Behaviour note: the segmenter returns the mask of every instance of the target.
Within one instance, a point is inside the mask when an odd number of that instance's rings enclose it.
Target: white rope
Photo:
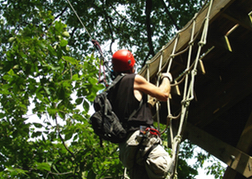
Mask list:
[[[69,0],[67,0],[68,3],[74,12],[76,16],[85,30],[91,39],[94,39],[92,37],[86,28],[82,21],[77,13]]]
[[[188,77],[188,73],[186,73],[185,85],[184,89],[184,93],[183,97],[181,114],[180,119],[180,124],[178,130],[177,135],[175,138],[173,146],[172,144],[173,151],[173,155],[177,156],[176,157],[176,161],[175,159],[176,165],[174,166],[177,166],[177,160],[178,156],[179,146],[181,142],[181,138],[182,132],[185,126],[186,120],[187,122],[188,109],[190,102],[190,101],[194,99],[194,95],[193,93],[194,87],[195,77],[197,74],[197,69],[196,69],[198,64],[201,51],[202,47],[206,44],[206,41],[209,24],[209,17],[212,6],[213,0],[211,0],[209,6],[207,14],[205,20],[200,42],[198,44],[198,49],[196,58],[194,63],[194,67],[192,71],[191,72],[191,80],[189,86],[187,90]],[[188,58],[189,61],[191,58],[192,49],[193,41],[193,37],[191,34],[191,40],[189,44],[190,45],[189,49]],[[187,69],[189,69],[190,64],[190,60],[187,64]],[[175,174],[177,171],[177,167],[175,167],[174,172]],[[192,34],[194,34],[194,26],[193,25]],[[171,129],[172,131],[172,127],[171,125]],[[185,93],[188,92],[188,94]],[[179,140],[176,139],[180,138],[179,139]]]

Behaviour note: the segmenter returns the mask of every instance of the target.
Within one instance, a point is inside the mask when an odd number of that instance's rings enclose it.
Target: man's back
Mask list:
[[[109,98],[111,101],[114,111],[119,118],[124,124],[127,123],[127,127],[131,127],[129,129],[130,131],[138,129],[140,125],[150,126],[153,123],[152,118],[151,111],[148,106],[147,101],[147,95],[143,94],[143,104],[139,110],[132,118],[128,120],[128,119],[133,112],[133,111],[138,109],[140,102],[135,98],[134,91],[134,82],[136,74],[128,74],[123,77],[123,78],[111,91],[109,95]]]

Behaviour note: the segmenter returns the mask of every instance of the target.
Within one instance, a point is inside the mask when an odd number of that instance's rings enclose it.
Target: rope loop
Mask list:
[[[204,41],[199,41],[198,44],[198,46],[202,47],[203,46],[206,44]]]
[[[195,76],[197,75],[197,69],[194,69],[190,72]]]
[[[171,54],[170,57],[170,59],[173,59],[175,56],[175,54]]]
[[[177,135],[174,140],[175,142],[180,143],[182,141],[182,137],[183,136]]]
[[[189,46],[193,46],[194,45],[194,41],[193,40],[188,43]]]

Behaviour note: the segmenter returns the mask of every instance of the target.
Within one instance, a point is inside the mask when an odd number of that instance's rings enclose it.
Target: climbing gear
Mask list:
[[[140,135],[146,136],[148,133],[148,131],[151,135],[160,136],[160,132],[156,129],[152,127],[140,126]]]
[[[100,55],[100,59],[99,72],[99,76],[98,83],[100,83],[105,82],[103,83],[107,86],[105,87],[108,87],[108,85],[106,80],[105,67],[104,68],[105,65],[108,70],[109,68],[107,63],[104,59],[103,53],[100,46],[100,44],[95,40],[93,39],[91,40],[96,49],[99,51]],[[102,72],[100,71],[103,71],[103,78],[101,81],[101,74]],[[100,69],[103,67],[103,70]]]
[[[115,52],[112,57],[112,61],[113,67],[115,72],[124,72],[129,70],[134,67],[135,61],[133,54],[128,50],[119,50]]]
[[[152,127],[146,126],[140,126],[140,129],[132,133],[125,142],[119,145],[120,149],[120,157],[125,167],[131,170],[131,177],[136,178],[140,178],[140,175],[137,175],[138,171],[133,171],[137,168],[142,171],[141,166],[146,169],[145,173],[149,175],[151,172],[150,178],[163,178],[168,171],[168,161],[170,161],[169,155],[161,145],[162,141],[157,130]],[[155,177],[156,173],[159,176]]]

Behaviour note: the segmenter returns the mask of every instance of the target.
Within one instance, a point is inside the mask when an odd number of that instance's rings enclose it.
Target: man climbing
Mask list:
[[[112,59],[113,69],[116,75],[120,75],[122,73],[126,74],[121,80],[121,81],[112,88],[108,95],[114,111],[127,130],[128,135],[126,141],[119,144],[120,153],[119,156],[122,163],[128,169],[130,178],[133,179],[138,179],[142,178],[147,179],[161,179],[166,177],[170,166],[170,159],[169,155],[162,146],[162,142],[159,135],[159,132],[153,128],[153,121],[151,111],[147,99],[147,94],[161,101],[167,101],[170,91],[170,82],[172,78],[170,74],[162,74],[161,77],[162,82],[159,88],[145,80],[146,79],[139,75],[135,74],[134,66],[135,60],[131,52],[127,50],[119,50],[114,53]],[[138,109],[134,116],[130,116],[134,110]]]

